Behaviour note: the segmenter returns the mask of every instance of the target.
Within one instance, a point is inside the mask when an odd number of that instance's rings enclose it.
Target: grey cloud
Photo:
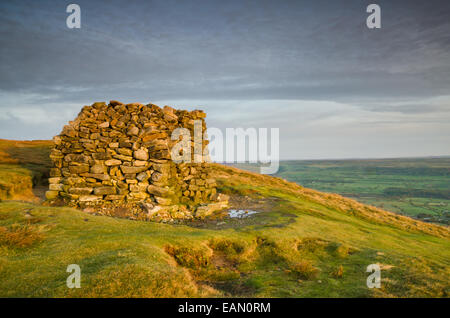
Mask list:
[[[379,105],[370,107],[369,109],[374,111],[381,112],[399,112],[405,114],[420,114],[435,113],[439,113],[443,112],[448,113],[450,112],[450,105],[448,104],[441,105],[419,104],[405,104],[407,105],[393,106]]]
[[[424,121],[439,122],[438,113],[448,114],[448,103],[443,101],[428,103],[441,96],[450,96],[450,1],[376,1],[382,8],[382,30],[369,30],[365,27],[366,7],[371,1],[187,1],[96,1],[78,0],[82,10],[82,29],[70,30],[65,27],[65,1],[5,1],[0,3],[0,136],[9,138],[50,137],[84,105],[116,98],[125,102],[186,101],[199,101],[199,107],[208,110],[208,119],[212,124],[240,126],[256,125],[269,127],[285,125],[286,149],[295,148],[296,123],[316,123],[327,120],[329,127],[342,116],[353,118],[356,123],[365,116],[374,116],[373,123],[388,124],[390,114],[402,114],[391,125],[415,123],[421,127],[419,115],[429,116]],[[33,108],[40,109],[49,118],[44,128],[26,122]],[[317,110],[289,103],[293,100],[322,102]],[[342,109],[326,106],[328,102],[343,104]],[[332,129],[321,125],[323,132],[333,133]]]
[[[84,96],[104,96],[118,90],[109,88],[119,85],[130,87],[135,83],[144,83],[140,88],[131,88],[121,93],[128,97],[152,95],[151,98],[244,98],[324,99],[357,96],[376,96],[434,95],[448,89],[450,63],[448,32],[450,28],[442,13],[449,9],[447,5],[437,7],[420,5],[410,2],[402,7],[383,3],[384,28],[375,31],[364,29],[365,6],[358,2],[352,2],[344,6],[331,2],[320,2],[313,6],[305,2],[289,2],[279,5],[273,2],[242,2],[232,1],[227,5],[196,0],[183,6],[171,6],[162,2],[138,3],[130,7],[119,7],[119,2],[81,2],[84,17],[82,30],[69,30],[64,27],[65,12],[63,5],[43,4],[48,11],[42,20],[43,8],[36,11],[37,5],[7,15],[7,10],[2,10],[2,23],[8,26],[1,41],[2,60],[0,81],[2,89],[10,91],[23,90],[52,94],[52,87],[80,87],[86,90],[79,94],[63,92],[61,99]],[[413,8],[434,10],[433,19]],[[225,77],[235,78],[229,82],[220,81]],[[19,22],[26,16],[30,23]]]

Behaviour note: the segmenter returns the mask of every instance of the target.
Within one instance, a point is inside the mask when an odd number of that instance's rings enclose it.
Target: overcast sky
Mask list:
[[[280,155],[282,159],[351,158],[450,155],[450,1],[360,1],[281,1],[214,1],[210,0],[146,1],[21,1],[0,2],[0,138],[17,139],[49,139],[60,132],[63,125],[76,116],[83,105],[114,99],[124,102],[152,103],[190,109],[200,108],[207,112],[207,122],[209,127],[280,127]],[[382,29],[366,28],[366,6],[374,2],[381,6]],[[81,8],[81,29],[68,29],[66,25],[66,5],[77,2]]]

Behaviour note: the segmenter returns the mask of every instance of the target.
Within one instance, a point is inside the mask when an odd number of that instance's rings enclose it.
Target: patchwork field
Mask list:
[[[279,172],[275,175],[290,181],[295,182],[306,187],[329,193],[337,193],[349,198],[353,198],[363,203],[372,205],[404,215],[415,217],[425,221],[446,224],[450,224],[450,158],[412,158],[410,159],[344,160],[285,161],[281,161]],[[250,165],[237,165],[238,167],[250,170],[256,170]]]

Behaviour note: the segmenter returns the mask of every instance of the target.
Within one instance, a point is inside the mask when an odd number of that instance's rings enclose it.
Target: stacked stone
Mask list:
[[[210,207],[217,206],[216,181],[209,176],[207,140],[197,138],[194,143],[194,132],[203,136],[206,129],[205,118],[206,114],[199,110],[190,111],[176,110],[168,106],[161,108],[153,104],[144,105],[139,103],[125,104],[113,100],[108,104],[101,102],[83,107],[77,118],[64,127],[60,135],[54,137],[55,146],[50,155],[54,167],[50,170],[49,189],[46,194],[48,200],[62,199],[73,205],[81,207],[92,206],[101,206],[107,203],[118,206],[124,204],[137,203],[144,208],[146,214],[152,216],[178,218],[191,217],[191,212],[201,205],[205,208],[205,203],[215,203]],[[181,137],[177,140],[171,140],[172,132],[177,128],[185,128],[189,130],[191,138],[191,147],[197,151],[191,151],[192,163],[175,163],[171,158],[171,148],[180,141]],[[194,129],[195,121],[201,121],[201,127]],[[225,207],[227,202],[219,201],[220,208]],[[199,155],[202,162],[198,163]]]

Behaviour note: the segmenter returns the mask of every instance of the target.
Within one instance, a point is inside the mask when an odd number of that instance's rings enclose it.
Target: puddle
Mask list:
[[[228,211],[228,216],[231,218],[246,218],[254,214],[259,213],[259,212],[251,210],[240,210],[232,209]]]

